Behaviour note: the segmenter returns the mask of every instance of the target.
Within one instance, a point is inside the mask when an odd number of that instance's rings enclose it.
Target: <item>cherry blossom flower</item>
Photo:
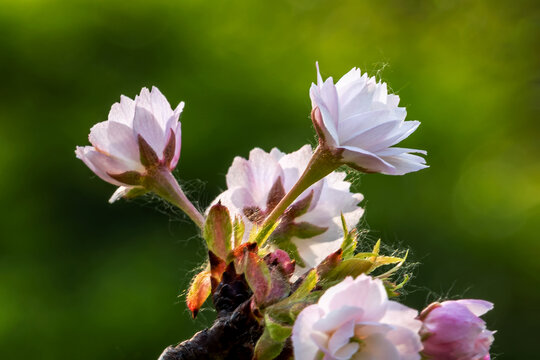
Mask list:
[[[489,349],[494,339],[492,331],[487,330],[485,322],[478,317],[493,309],[493,304],[484,300],[465,299],[454,301],[447,301],[440,303],[434,303],[428,306],[420,315],[423,325],[420,331],[424,346],[423,354],[430,359],[445,360],[489,360]]]
[[[312,84],[310,91],[313,109],[312,114],[312,119],[319,136],[321,144],[330,149],[339,157],[342,162],[362,171],[380,173],[392,175],[400,175],[426,168],[425,161],[422,157],[410,153],[416,153],[427,154],[424,150],[391,147],[406,138],[418,128],[420,121],[405,121],[406,109],[398,106],[399,102],[399,96],[392,94],[388,94],[386,83],[377,82],[375,78],[361,73],[360,69],[354,68],[346,74],[335,84],[331,76],[323,82],[317,63],[317,84]]]
[[[416,318],[418,314],[416,310],[411,309],[394,301],[389,300],[382,281],[363,274],[354,279],[348,276],[340,283],[330,288],[322,295],[317,304],[310,305],[301,312],[295,322],[292,334],[295,360],[312,360],[316,359],[333,360],[358,359],[367,360],[419,360],[422,346],[418,332],[422,324]]]
[[[113,104],[108,116],[108,120],[94,125],[90,131],[89,140],[92,146],[76,147],[76,156],[80,159],[100,178],[119,187],[111,198],[110,203],[121,197],[127,197],[147,191],[153,191],[181,208],[201,227],[204,219],[185,196],[171,173],[175,168],[180,157],[181,141],[181,125],[179,118],[184,106],[183,101],[173,110],[165,96],[154,86],[151,91],[144,87],[134,100],[122,95],[120,102]]]
[[[272,234],[270,241],[279,247],[288,251],[301,267],[314,267],[329,254],[339,248],[342,240],[342,227],[340,215],[342,212],[348,225],[355,226],[365,211],[357,204],[363,199],[363,195],[350,192],[350,183],[344,180],[346,174],[339,172],[333,172],[301,193],[282,215],[280,224]],[[248,159],[236,157],[226,176],[228,190],[219,195],[214,203],[221,201],[233,214],[241,216],[246,224],[245,239],[246,241],[254,224],[259,225],[298,180],[312,157],[312,149],[308,144],[288,155],[275,148],[268,153],[256,147],[251,151]]]

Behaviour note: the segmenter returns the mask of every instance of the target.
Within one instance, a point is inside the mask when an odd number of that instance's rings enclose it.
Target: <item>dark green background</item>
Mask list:
[[[440,296],[482,298],[495,302],[495,310],[486,317],[490,328],[498,330],[493,351],[500,359],[526,359],[538,352],[540,195],[538,9],[536,1],[460,0],[324,1],[311,0],[243,1],[146,1],[0,0],[0,181],[2,205],[0,231],[0,358],[6,359],[155,359],[165,346],[189,337],[213,318],[209,310],[192,322],[180,295],[205,254],[194,227],[161,205],[164,215],[147,200],[109,205],[106,201],[115,188],[97,178],[74,156],[74,146],[87,144],[87,133],[94,123],[105,120],[110,106],[123,94],[133,97],[144,86],[157,85],[174,105],[184,99],[182,156],[177,170],[193,198],[204,206],[226,186],[224,176],[234,156],[246,156],[254,146],[292,151],[315,139],[310,122],[309,85],[315,78],[315,61],[319,60],[323,75],[338,78],[355,65],[387,81],[408,109],[408,118],[422,121],[421,127],[402,145],[428,150],[429,169],[401,177],[373,175],[359,177],[359,188],[366,198],[366,222],[372,230],[371,237],[413,249],[411,260],[420,262],[404,302],[418,308]]]

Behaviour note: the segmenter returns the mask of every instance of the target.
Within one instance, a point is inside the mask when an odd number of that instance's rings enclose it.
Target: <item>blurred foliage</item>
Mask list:
[[[84,145],[90,126],[106,118],[110,106],[123,94],[133,97],[144,86],[157,85],[175,106],[181,99],[187,103],[183,116],[183,147],[178,174],[193,191],[190,196],[204,206],[225,187],[224,175],[234,156],[246,156],[254,146],[292,151],[315,139],[310,122],[309,84],[315,80],[315,60],[319,61],[323,75],[338,78],[355,65],[387,81],[409,111],[408,119],[421,119],[422,125],[403,146],[427,149],[429,169],[402,177],[374,175],[357,177],[356,188],[365,194],[366,220],[372,235],[413,250],[410,259],[420,262],[404,302],[418,308],[440,296],[484,298],[496,303],[495,310],[486,316],[491,329],[498,329],[493,353],[505,359],[531,358],[538,351],[535,330],[539,317],[540,150],[539,95],[539,7],[537,1],[469,0],[437,0],[339,1],[321,0],[231,1],[0,0],[0,157],[2,201],[0,232],[0,357],[4,359],[155,359],[165,346],[187,338],[212,320],[212,312],[202,312],[202,320],[192,321],[180,295],[205,254],[194,227],[166,207],[160,212],[147,200],[109,205],[106,201],[115,188],[95,177],[73,154],[75,145]]]

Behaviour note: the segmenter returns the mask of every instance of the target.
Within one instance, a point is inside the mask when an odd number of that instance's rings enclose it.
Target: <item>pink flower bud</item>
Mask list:
[[[423,354],[430,359],[445,360],[489,360],[489,349],[493,341],[494,332],[487,330],[485,322],[478,317],[493,309],[493,304],[484,300],[464,299],[455,301],[447,301],[440,303],[434,303],[430,305],[421,313],[420,318],[423,322],[420,332],[424,347]]]

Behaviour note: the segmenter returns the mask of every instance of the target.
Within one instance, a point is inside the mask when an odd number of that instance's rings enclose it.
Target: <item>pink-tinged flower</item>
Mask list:
[[[454,301],[447,301],[440,303],[434,303],[428,306],[420,315],[423,325],[420,331],[424,347],[423,353],[428,359],[443,360],[489,360],[489,350],[494,338],[493,337],[494,332],[487,330],[485,322],[478,317],[493,309],[493,304],[484,300],[465,299]]]
[[[141,187],[141,178],[158,167],[172,171],[176,166],[180,157],[181,139],[181,125],[179,117],[184,107],[183,101],[173,110],[167,100],[157,88],[153,87],[151,91],[146,88],[142,89],[140,94],[134,100],[122,95],[120,102],[113,105],[109,113],[107,121],[101,122],[93,126],[90,131],[89,140],[92,146],[77,147],[76,154],[94,173],[104,180],[120,187],[110,200],[113,201],[126,194],[134,188]]]
[[[186,197],[171,172],[176,166],[180,157],[181,139],[181,125],[179,118],[184,106],[183,101],[173,110],[167,100],[157,88],[153,87],[151,91],[146,88],[133,100],[122,95],[120,102],[113,105],[109,113],[108,120],[97,124],[90,130],[89,141],[93,146],[77,147],[75,153],[94,173],[104,180],[119,187],[109,201],[113,202],[122,197],[132,197],[148,191],[153,192],[182,209],[199,227],[203,228],[204,220],[202,215]]]
[[[364,172],[372,172],[393,175],[400,175],[426,168],[425,159],[412,153],[427,154],[423,150],[391,147],[409,136],[421,123],[417,121],[405,121],[406,109],[398,106],[399,102],[399,96],[392,94],[388,94],[386,83],[377,82],[375,78],[361,73],[360,69],[354,68],[346,74],[335,84],[331,76],[323,82],[317,63],[317,85],[313,84],[309,90],[313,108],[312,119],[320,139],[320,143],[329,149],[345,163]]]
[[[334,172],[308,188],[290,205],[281,217],[280,224],[272,234],[269,242],[287,251],[300,267],[314,267],[329,254],[339,248],[343,238],[340,215],[342,212],[348,225],[355,226],[363,214],[363,209],[357,205],[363,199],[363,195],[350,192],[350,183],[345,181],[345,173]],[[261,225],[265,218],[299,179],[309,162],[313,152],[308,144],[288,155],[275,148],[268,153],[260,149],[256,148],[251,151],[248,159],[236,157],[226,176],[228,190],[219,195],[214,203],[221,201],[233,214],[242,216],[246,225],[244,241],[247,239],[254,224]]]
[[[313,360],[317,359],[332,360],[358,359],[375,360],[419,360],[422,346],[418,332],[422,323],[416,319],[418,312],[394,301],[389,300],[382,281],[363,274],[354,279],[347,277],[340,283],[330,288],[322,295],[317,304],[306,307],[299,315],[293,327],[292,340],[296,360]]]

